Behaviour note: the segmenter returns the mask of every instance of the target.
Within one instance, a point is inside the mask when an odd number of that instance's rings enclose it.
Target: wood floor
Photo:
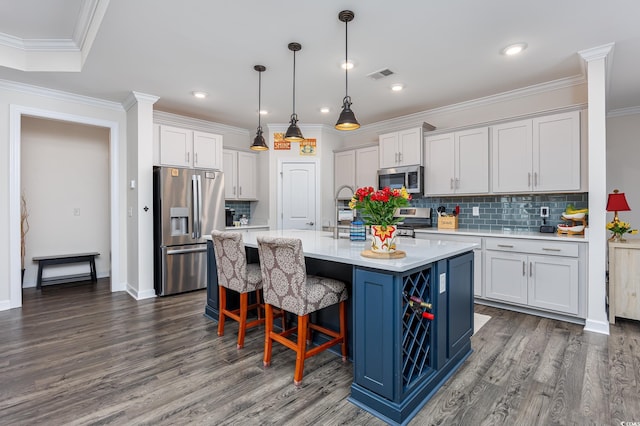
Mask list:
[[[108,280],[100,282],[24,290],[23,308],[0,312],[0,425],[64,424],[167,425],[197,424],[202,425],[384,425],[381,421],[347,402],[353,367],[330,352],[308,359],[302,387],[293,386],[294,352],[275,344],[271,368],[262,368],[263,329],[250,329],[243,350],[235,350],[237,325],[230,321],[222,338],[216,335],[216,323],[204,318],[205,291],[136,302],[125,293],[110,293]],[[608,336],[582,332],[581,326],[477,305],[477,311],[493,317],[472,339],[474,354],[409,424],[414,425],[552,425],[619,425],[623,421],[640,421],[640,323],[620,319]]]

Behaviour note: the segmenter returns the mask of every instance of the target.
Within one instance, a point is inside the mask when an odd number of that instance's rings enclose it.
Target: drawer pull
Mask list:
[[[563,250],[556,248],[549,248],[543,247],[542,250],[545,251],[550,251],[559,252]]]
[[[524,276],[526,275],[525,270],[525,261],[523,261],[522,264],[522,275]]]
[[[506,248],[514,248],[514,246],[513,245],[501,244],[496,245],[499,247]]]

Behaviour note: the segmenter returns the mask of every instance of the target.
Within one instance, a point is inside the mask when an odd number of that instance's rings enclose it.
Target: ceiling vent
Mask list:
[[[391,75],[395,73],[394,72],[387,68],[372,72],[366,76],[375,80],[378,80]]]

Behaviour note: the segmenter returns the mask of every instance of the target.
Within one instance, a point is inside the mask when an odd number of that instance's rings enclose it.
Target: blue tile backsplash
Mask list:
[[[434,225],[436,227],[437,219],[436,207],[444,206],[447,213],[452,213],[456,206],[460,206],[459,228],[477,230],[501,230],[508,228],[513,230],[537,232],[542,222],[540,215],[540,207],[549,207],[549,216],[546,224],[554,226],[562,222],[561,216],[569,202],[577,209],[588,207],[588,193],[572,193],[570,194],[535,194],[446,197],[432,197],[416,198],[410,202],[414,207],[431,207],[433,211]],[[480,215],[476,217],[472,216],[472,209],[475,205],[479,208]]]
[[[250,201],[225,201],[225,207],[236,210],[235,211],[234,221],[238,221],[243,214],[250,220]]]

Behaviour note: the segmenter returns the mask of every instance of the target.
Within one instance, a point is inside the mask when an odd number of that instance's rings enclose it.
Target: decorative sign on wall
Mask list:
[[[316,155],[316,139],[304,139],[304,140],[300,142],[299,147],[300,145],[300,155]]]
[[[289,141],[285,141],[284,138],[284,133],[274,133],[274,145],[273,149],[276,150],[290,150],[291,148],[291,144]]]

